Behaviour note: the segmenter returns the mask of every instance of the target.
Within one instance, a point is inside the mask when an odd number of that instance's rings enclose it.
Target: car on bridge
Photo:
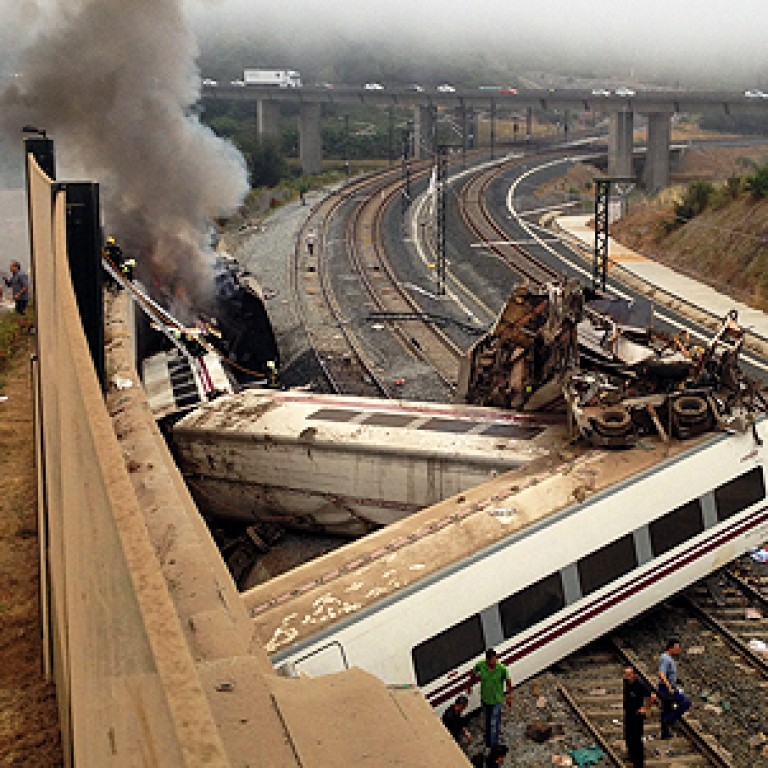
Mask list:
[[[364,90],[371,91],[375,91],[384,90],[384,86],[377,82],[371,82],[364,85]]]
[[[437,86],[436,90],[441,93],[454,93],[456,90],[456,88],[449,84],[445,83]]]
[[[768,98],[768,94],[765,93],[760,90],[756,89],[749,89],[744,92],[745,98]]]
[[[615,89],[614,93],[618,96],[625,97],[631,97],[636,95],[636,93],[633,89],[626,87],[622,86]]]
[[[202,83],[203,86],[214,87],[218,86],[218,81],[214,79],[210,78],[203,78]]]
[[[593,96],[607,97],[611,96],[610,90],[603,88],[596,88],[591,91]]]

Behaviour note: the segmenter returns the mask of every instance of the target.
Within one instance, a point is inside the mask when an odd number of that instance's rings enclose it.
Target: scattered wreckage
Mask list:
[[[650,302],[609,297],[584,288],[576,280],[542,286],[518,285],[500,314],[494,327],[469,350],[460,371],[457,401],[523,411],[565,410],[577,434],[596,447],[632,447],[642,435],[655,434],[667,441],[671,435],[681,440],[713,430],[732,430],[743,432],[753,427],[756,414],[768,412],[768,401],[757,383],[747,377],[739,366],[739,356],[744,343],[744,329],[739,325],[736,310],[730,311],[708,343],[692,341],[687,334],[669,335],[652,328],[653,312]]]

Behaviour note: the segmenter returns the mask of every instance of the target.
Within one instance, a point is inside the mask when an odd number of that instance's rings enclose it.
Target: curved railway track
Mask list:
[[[403,397],[398,377],[384,375],[393,358],[403,357],[421,363],[439,379],[442,399],[449,399],[456,384],[459,358],[464,350],[441,327],[440,319],[433,318],[407,290],[381,244],[381,231],[386,210],[398,200],[402,192],[402,179],[399,170],[389,170],[348,185],[332,198],[328,198],[315,208],[297,239],[291,273],[294,299],[314,355],[329,381],[333,391],[376,396]],[[397,349],[370,341],[370,334],[386,329],[397,342]],[[432,168],[428,161],[412,165],[411,182],[426,178]],[[310,228],[318,232],[315,256],[307,254],[304,244]],[[335,233],[335,218],[344,215],[349,220],[342,234]]]
[[[435,329],[422,304],[406,291],[398,267],[382,247],[385,212],[401,195],[402,178],[400,169],[392,169],[348,184],[342,191],[320,202],[297,239],[292,270],[292,285],[310,343],[335,392],[400,398],[403,394],[382,363],[383,350],[361,332],[361,325],[390,329],[400,352],[435,369],[449,392],[462,346]],[[580,653],[561,663],[561,694],[616,765],[623,765],[621,690],[621,668],[630,662],[655,682],[655,660],[660,650],[658,633],[642,632],[606,651],[601,651],[591,658]],[[707,597],[701,585],[690,589],[685,601],[678,601],[663,633],[677,634],[680,624],[703,621],[707,628],[690,630],[717,649],[718,658],[733,664],[733,676],[746,675],[764,689],[768,673],[765,655],[748,646],[750,640],[768,640],[768,601],[729,577],[723,606]],[[755,757],[741,742],[716,728],[716,704],[701,699],[671,741],[647,740],[648,765],[768,766],[768,758]],[[513,241],[493,216],[486,202],[490,185],[509,168],[509,163],[484,169],[464,184],[457,198],[462,220],[470,233],[520,279],[541,283],[560,277],[556,272]],[[445,279],[491,318],[498,311],[484,302],[473,289],[448,272]],[[303,244],[309,227],[317,231],[316,254],[309,257]],[[432,168],[428,163],[412,164],[412,181],[425,178]],[[704,697],[706,679],[695,677],[692,689]],[[647,735],[658,732],[656,712],[646,727]],[[365,315],[350,309],[354,301],[366,305]],[[695,665],[685,656],[682,669],[688,683],[688,668]],[[759,610],[760,618],[746,618],[747,610]],[[336,220],[343,212],[348,220],[342,229]],[[635,632],[635,626],[622,628],[623,633]],[[414,240],[418,235],[418,226],[414,224]]]
[[[351,181],[338,193],[327,196],[312,210],[304,226],[298,234],[290,267],[290,282],[296,308],[307,337],[308,346],[334,393],[352,393],[364,396],[390,396],[389,388],[379,376],[374,364],[351,328],[330,285],[330,277],[326,268],[324,256],[329,239],[328,228],[335,214],[351,199],[358,195],[368,194],[396,174],[392,169]],[[316,231],[315,254],[310,255],[305,246],[307,236],[310,230]]]
[[[401,169],[390,169],[350,183],[315,207],[296,240],[290,275],[294,299],[313,354],[333,391],[370,396],[405,397],[399,376],[387,376],[388,362],[399,356],[425,365],[442,384],[442,398],[449,399],[456,386],[459,360],[474,337],[461,323],[462,312],[455,313],[453,335],[443,329],[447,318],[438,316],[429,308],[429,297],[412,293],[382,245],[386,211],[401,199],[403,182]],[[470,229],[485,240],[504,236],[483,203],[471,205],[469,199],[480,200],[489,183],[508,167],[504,162],[495,164],[463,187],[459,200],[462,216]],[[556,276],[519,247],[511,248],[516,264],[501,246],[493,245],[509,269],[527,279],[548,280]],[[452,285],[482,316],[480,323],[489,324],[500,308],[488,306],[472,288],[451,276]],[[410,166],[411,184],[426,179],[433,168],[428,160]],[[385,329],[399,341],[399,349],[380,345],[381,338],[371,340],[371,331]],[[309,256],[304,243],[310,228],[316,232],[316,252]],[[348,221],[343,234],[334,231],[337,217]],[[360,305],[366,308],[365,316],[361,316]]]
[[[555,280],[559,277],[558,273],[536,258],[520,244],[509,240],[509,234],[496,220],[490,211],[487,201],[489,186],[508,169],[498,166],[479,173],[462,187],[460,195],[460,211],[465,224],[487,251],[496,254],[519,278],[533,283],[542,284]]]

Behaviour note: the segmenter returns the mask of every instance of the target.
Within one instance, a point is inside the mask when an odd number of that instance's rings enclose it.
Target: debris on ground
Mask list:
[[[526,737],[537,743],[542,743],[551,738],[553,731],[552,725],[539,720],[537,720],[528,724],[525,730]]]
[[[595,746],[573,750],[569,753],[575,766],[585,766],[598,765],[606,754],[601,749]]]

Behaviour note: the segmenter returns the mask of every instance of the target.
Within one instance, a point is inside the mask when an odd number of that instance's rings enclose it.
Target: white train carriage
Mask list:
[[[487,647],[495,647],[517,683],[527,679],[580,647],[724,565],[768,536],[765,464],[768,424],[762,419],[752,433],[709,435],[689,444],[655,442],[643,449],[613,453],[591,452],[526,480],[523,472],[506,475],[261,586],[244,594],[259,636],[276,665],[290,673],[325,674],[356,665],[376,675],[389,685],[418,685],[435,708],[442,709],[467,687],[470,669]]]
[[[179,464],[198,503],[208,516],[252,521],[256,519],[277,520],[288,526],[353,535],[362,534],[377,526],[386,525],[509,470],[529,463],[568,439],[563,417],[516,413],[498,409],[265,390],[252,390],[214,400],[190,413],[173,427],[173,440]]]

